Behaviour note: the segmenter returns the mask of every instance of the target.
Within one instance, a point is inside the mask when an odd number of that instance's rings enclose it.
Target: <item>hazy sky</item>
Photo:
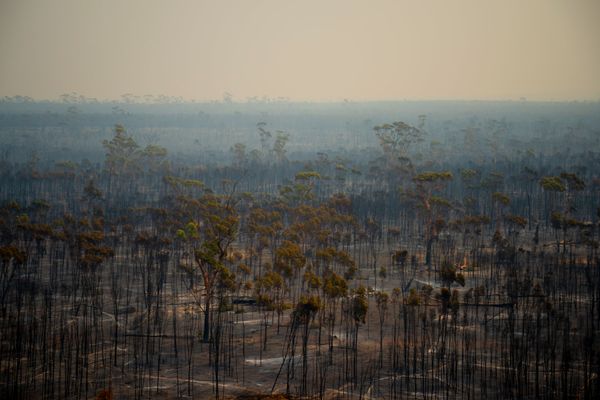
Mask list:
[[[600,99],[600,0],[424,0],[404,1],[300,0],[296,1],[274,0],[155,1],[147,0],[0,0],[0,96],[20,94],[40,98],[56,98],[62,93],[74,91],[90,97],[115,99],[124,93],[144,94],[162,94],[200,100],[219,99],[228,91],[240,102],[250,96],[285,96],[294,100],[487,99],[515,99],[521,97],[536,100]]]

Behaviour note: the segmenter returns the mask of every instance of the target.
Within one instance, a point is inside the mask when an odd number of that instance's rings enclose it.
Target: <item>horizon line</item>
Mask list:
[[[515,98],[408,98],[386,99],[352,99],[348,98],[334,99],[293,99],[281,96],[276,97],[258,96],[247,97],[244,99],[226,98],[216,99],[187,99],[180,96],[156,95],[140,95],[126,94],[118,98],[107,98],[99,99],[72,92],[55,98],[37,98],[25,95],[7,95],[0,97],[0,103],[26,104],[37,103],[65,104],[79,104],[83,105],[106,104],[149,105],[180,105],[203,104],[238,105],[292,104],[337,104],[368,103],[437,102],[442,103],[446,102],[481,103],[600,103],[600,98],[540,99],[523,97]],[[131,95],[131,99],[123,98]],[[70,96],[62,99],[62,96]]]

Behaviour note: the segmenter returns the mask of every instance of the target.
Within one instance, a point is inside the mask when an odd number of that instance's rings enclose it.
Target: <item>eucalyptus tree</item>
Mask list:
[[[160,176],[160,172],[167,172],[169,164],[166,159],[167,151],[164,147],[152,144],[148,144],[145,148],[141,148],[135,139],[127,133],[127,131],[123,125],[117,124],[114,128],[114,136],[110,141],[105,139],[102,143],[105,150],[105,168],[109,177],[108,192],[119,191],[130,192],[124,189],[125,181],[131,184],[131,179],[136,176],[145,171],[152,177]],[[115,181],[117,186],[113,187]],[[137,183],[136,179],[133,182]]]
[[[106,151],[105,168],[110,176],[130,175],[137,172],[139,168],[139,163],[142,153],[137,142],[132,137],[128,135],[123,125],[117,124],[114,128],[114,137],[109,141],[105,139],[102,143]],[[113,188],[109,182],[109,193]]]
[[[301,171],[296,174],[293,184],[283,186],[280,190],[280,196],[288,205],[297,206],[309,202],[315,199],[315,195],[314,190],[316,185],[322,178],[318,172],[312,171]]]
[[[394,164],[401,162],[407,167],[411,167],[410,161],[407,157],[410,146],[424,141],[423,137],[425,133],[421,128],[418,128],[401,121],[398,121],[376,126],[373,128],[388,162]]]
[[[324,306],[327,314],[325,319],[328,329],[329,364],[333,364],[333,353],[336,322],[336,315],[338,311],[338,306],[341,300],[347,296],[348,290],[348,282],[341,276],[332,271],[325,273],[322,289],[324,296],[326,300]]]
[[[260,331],[259,348],[259,361],[262,362],[263,352],[267,350],[268,338],[268,328],[269,324],[268,317],[269,313],[276,311],[278,316],[277,329],[279,333],[281,314],[283,313],[285,304],[284,297],[284,292],[286,288],[285,278],[278,272],[269,270],[256,281],[254,286],[257,303],[262,309],[263,316],[262,327]]]
[[[315,317],[322,306],[321,299],[317,296],[311,296],[309,297],[302,297],[299,301],[292,317],[296,321],[293,323],[303,325],[302,338],[302,368],[300,390],[300,394],[304,395],[308,393],[307,378],[309,364],[308,355],[308,349],[310,330],[310,326]]]
[[[149,173],[158,173],[169,165],[166,159],[167,153],[167,149],[159,145],[149,144],[142,151],[141,156]]]
[[[377,285],[377,278],[378,256],[385,242],[382,239],[382,230],[381,223],[373,218],[369,217],[365,223],[365,231],[368,243],[368,247],[372,262],[372,266],[375,285]]]
[[[548,225],[550,215],[554,209],[556,201],[556,199],[560,193],[564,193],[567,189],[566,186],[559,176],[545,176],[540,179],[539,183],[546,195],[545,198],[545,205],[544,216]]]
[[[248,246],[248,251],[250,255],[251,267],[254,267],[255,258],[258,265],[258,278],[262,277],[263,253],[267,248],[272,250],[275,248],[283,228],[282,216],[281,212],[263,207],[254,207],[250,209],[245,226],[247,236],[249,237]],[[274,263],[274,251],[272,251]]]
[[[476,196],[477,190],[479,186],[481,176],[481,172],[479,170],[471,168],[464,168],[460,170],[460,175],[462,186],[462,192],[464,196],[462,200],[462,204],[466,212],[473,214],[479,213],[479,202]]]
[[[510,197],[503,193],[499,192],[494,192],[492,195],[493,210],[493,214],[495,229],[499,231],[503,231],[503,223],[507,207],[509,206],[511,201]]]
[[[245,166],[247,162],[246,146],[242,143],[235,143],[230,149],[230,153],[232,154],[233,160],[233,165],[237,168],[241,168]]]
[[[294,241],[288,240],[284,240],[275,251],[275,262],[273,266],[275,271],[279,273],[287,280],[289,287],[295,287],[298,289],[293,283],[301,274],[301,270],[305,267],[307,259],[300,245]]]
[[[228,195],[218,195],[208,191],[198,199],[180,199],[184,217],[188,217],[188,223],[177,231],[177,236],[190,244],[193,254],[193,265],[186,266],[191,274],[199,273],[203,283],[203,309],[204,317],[203,340],[208,343],[210,336],[211,310],[217,287],[217,283],[221,280],[223,274],[229,273],[227,262],[227,257],[237,236],[240,216],[235,208],[239,201],[232,192]]]
[[[563,230],[563,253],[566,252],[567,242],[567,229],[581,225],[573,216],[574,213],[577,209],[575,199],[576,193],[584,190],[586,186],[584,181],[578,176],[572,173],[563,172],[560,176],[548,176],[544,177],[540,180],[540,184],[544,191],[552,193],[564,193],[564,198],[562,206],[560,210],[551,210],[550,215],[550,224],[556,231]],[[559,249],[559,243],[557,237],[557,252]]]
[[[273,144],[273,153],[275,154],[276,162],[279,164],[283,164],[288,160],[286,156],[287,150],[285,147],[289,139],[289,134],[283,131],[277,131],[276,133],[275,140]]]
[[[358,384],[358,357],[359,341],[358,343],[359,329],[360,325],[366,323],[367,314],[369,305],[367,291],[364,286],[360,286],[355,289],[349,305],[348,310],[351,319],[354,323],[354,331],[352,347],[353,351],[353,374],[352,374],[354,385]]]
[[[295,375],[295,357],[296,341],[298,332],[302,327],[302,345],[301,349],[302,353],[302,366],[300,386],[300,393],[305,396],[308,391],[307,381],[308,367],[308,347],[310,331],[310,325],[313,321],[321,307],[321,299],[317,296],[303,296],[298,301],[291,315],[285,342],[285,348],[281,365],[276,375],[271,390],[271,394],[275,390],[276,384],[285,365],[286,367],[286,395],[290,395],[290,383]]]
[[[439,232],[445,225],[444,212],[452,207],[450,201],[439,195],[438,194],[453,177],[452,173],[447,170],[442,172],[424,172],[417,175],[413,178],[415,189],[408,194],[416,200],[420,211],[424,214],[425,222],[425,238],[426,246],[425,263],[429,269],[431,268],[433,243],[437,239]]]

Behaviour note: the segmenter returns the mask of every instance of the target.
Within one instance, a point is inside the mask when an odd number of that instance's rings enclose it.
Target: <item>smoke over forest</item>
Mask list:
[[[600,111],[597,103],[469,102],[292,103],[286,101],[147,104],[134,103],[42,102],[7,97],[0,105],[1,163],[1,335],[0,390],[5,398],[261,398],[266,394],[304,398],[594,398],[598,395],[600,278],[599,271]]]
[[[600,399],[600,11],[598,0],[504,0],[498,3],[473,0],[302,0],[171,0],[0,0],[0,399],[43,400],[215,399],[219,400]]]

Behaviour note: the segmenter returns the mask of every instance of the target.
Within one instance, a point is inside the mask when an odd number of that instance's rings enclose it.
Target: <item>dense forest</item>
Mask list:
[[[60,103],[31,101],[25,98],[5,98],[0,106],[0,399],[122,399],[175,398],[384,399],[597,399],[600,389],[600,103],[465,102],[297,103],[277,101],[147,104],[132,101],[102,103],[66,98]]]

